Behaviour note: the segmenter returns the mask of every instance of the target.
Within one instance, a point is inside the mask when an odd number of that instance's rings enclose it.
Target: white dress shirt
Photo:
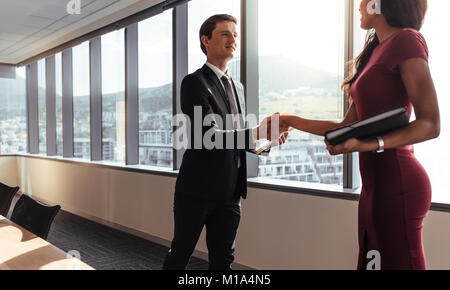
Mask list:
[[[225,88],[221,80],[223,76],[227,76],[226,77],[230,83],[230,87],[234,88],[233,84],[231,80],[231,78],[228,74],[229,69],[227,67],[226,72],[226,73],[214,65],[208,62],[206,62],[206,66],[207,66],[215,73],[218,78],[224,89],[225,91]],[[252,128],[252,134],[253,140],[257,141],[256,140],[257,132],[257,127],[253,127],[255,128]],[[236,100],[236,96],[234,90],[234,89],[232,91],[234,99]],[[235,103],[238,104],[237,100]],[[241,113],[244,114],[244,112]]]

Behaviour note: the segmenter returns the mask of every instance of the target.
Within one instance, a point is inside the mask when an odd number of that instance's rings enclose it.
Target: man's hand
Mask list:
[[[285,143],[287,139],[290,132],[291,131],[285,131],[284,133],[283,131],[278,139],[279,140],[272,140],[271,143],[271,147],[275,147],[281,145]]]
[[[280,116],[279,112],[265,118],[257,128],[257,139],[266,139],[272,142],[275,147],[279,145],[284,144],[289,134],[289,128],[284,122],[280,122]]]

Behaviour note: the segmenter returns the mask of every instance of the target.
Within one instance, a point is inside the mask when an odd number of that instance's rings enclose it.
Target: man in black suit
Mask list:
[[[243,84],[229,77],[227,65],[234,56],[237,44],[236,19],[229,15],[215,15],[206,20],[199,31],[202,51],[207,55],[207,63],[200,69],[184,78],[181,87],[181,109],[191,123],[190,148],[185,152],[176,183],[174,203],[174,217],[175,231],[170,250],[165,260],[163,269],[185,269],[196,245],[203,228],[206,224],[206,239],[208,250],[210,270],[229,270],[234,259],[234,242],[241,215],[240,198],[246,198],[247,188],[246,152],[254,148],[255,140],[263,138],[282,144],[287,136],[287,128],[279,128],[282,134],[272,132],[269,127],[270,118],[266,118],[266,123],[251,129],[245,129],[242,114],[246,114]],[[204,138],[212,130],[214,141],[220,141],[213,149],[203,144]],[[200,130],[193,124],[197,121],[203,124]],[[234,122],[226,122],[228,116],[234,116]],[[204,124],[208,115],[213,117],[206,122],[209,126]]]

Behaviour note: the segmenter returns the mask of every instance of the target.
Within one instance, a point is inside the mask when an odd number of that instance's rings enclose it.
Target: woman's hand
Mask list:
[[[265,118],[257,128],[257,139],[266,139],[272,141],[279,141],[282,145],[289,134],[289,127],[283,119],[279,112]],[[273,129],[272,125],[275,125]],[[281,139],[283,136],[283,140]]]
[[[352,138],[340,144],[334,146],[329,143],[325,140],[325,143],[327,147],[328,152],[332,155],[338,155],[347,153],[358,152],[367,152],[374,151],[378,149],[378,143],[376,139],[371,139],[361,140],[354,138]]]
[[[279,119],[280,132],[286,132],[290,130],[293,126],[292,123],[291,116],[287,115],[281,115],[280,114]]]

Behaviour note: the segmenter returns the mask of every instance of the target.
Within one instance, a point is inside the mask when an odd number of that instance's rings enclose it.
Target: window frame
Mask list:
[[[144,171],[146,166],[139,166],[139,132],[138,107],[139,101],[138,90],[139,86],[138,77],[138,22],[154,16],[172,8],[172,26],[173,88],[172,105],[173,115],[181,113],[180,102],[180,91],[181,81],[188,72],[188,13],[189,1],[182,0],[169,5],[164,2],[114,24],[114,29],[125,28],[125,85],[126,159],[124,163],[116,165],[121,168],[137,168]],[[112,28],[105,28],[94,34],[90,34],[62,50],[63,130],[63,159],[73,159],[74,148],[73,139],[73,92],[72,47],[87,40],[90,44],[90,108],[91,156],[90,160],[77,161],[94,163],[101,161],[102,141],[102,131],[101,118],[94,118],[101,109],[101,77],[96,77],[101,70],[101,35],[111,32]],[[257,177],[259,160],[255,155],[248,153],[248,179],[251,187],[348,199],[357,200],[360,186],[359,178],[358,157],[356,153],[344,155],[343,164],[343,186],[337,186],[333,188],[327,185],[302,182],[291,184],[281,181],[264,181]],[[240,71],[241,81],[244,85],[247,105],[247,114],[259,115],[258,85],[258,0],[241,0],[241,64]],[[37,61],[27,65],[27,127],[28,153],[36,155],[38,132],[33,123],[38,114],[37,89]],[[348,61],[353,58],[354,30],[354,0],[345,0],[345,21],[343,29],[345,29],[344,60]],[[173,163],[172,174],[176,175],[181,163],[184,150],[176,150],[175,138],[172,151]],[[342,112],[344,114],[349,105],[345,95]],[[167,168],[160,168],[161,172],[167,172]],[[155,168],[151,166],[150,172],[155,172]],[[52,134],[56,126],[51,126]],[[344,76],[349,75],[346,70]],[[55,72],[49,72],[51,76]],[[48,157],[52,155],[47,152]]]
[[[258,67],[258,14],[259,12],[257,0],[241,0],[242,5],[241,14],[242,24],[241,39],[242,43],[241,80],[246,91],[248,113],[252,113],[259,117],[259,102],[258,97],[249,100],[247,96],[259,96]],[[360,186],[358,159],[358,153],[352,153],[343,155],[343,190],[357,190]],[[353,59],[354,13],[354,0],[345,0],[345,5],[344,42],[343,56],[345,63]],[[258,173],[259,159],[255,156],[248,153],[248,169],[249,177],[256,178]],[[344,95],[342,114],[344,116],[349,107],[348,97]],[[302,189],[317,188],[322,188],[319,186],[315,186],[314,183],[308,183],[312,185]],[[344,67],[344,77],[347,77],[349,72]],[[268,182],[272,185],[273,181]]]

